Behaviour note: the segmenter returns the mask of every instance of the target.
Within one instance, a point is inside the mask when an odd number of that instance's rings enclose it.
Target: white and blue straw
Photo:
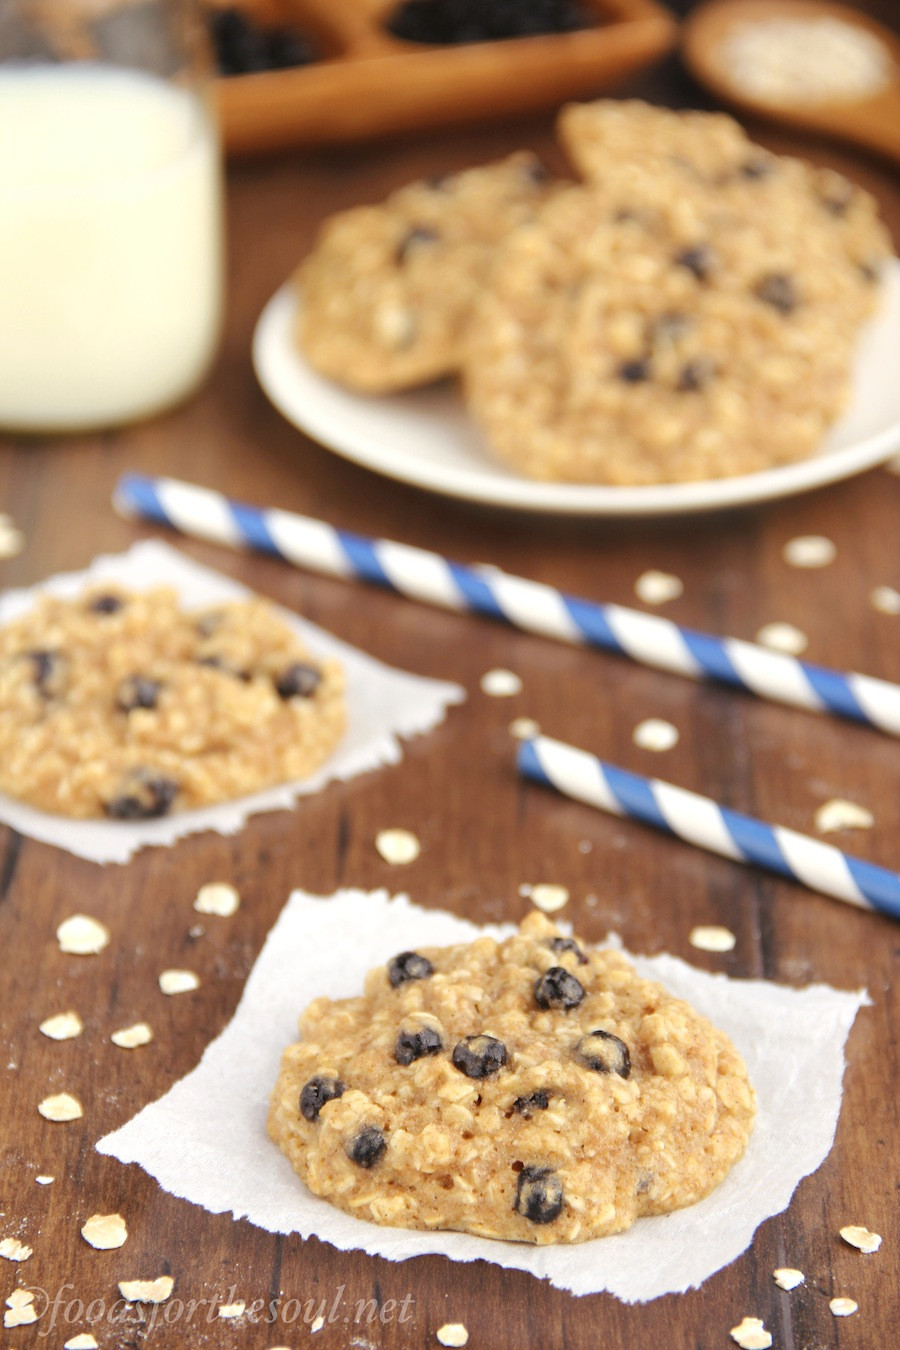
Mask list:
[[[736,861],[759,865],[829,896],[900,920],[900,876],[805,835],[725,808],[708,798],[657,779],[650,779],[607,763],[586,752],[543,735],[522,743],[518,751],[518,768],[523,775],[565,795],[621,817],[634,818],[672,834],[692,844]]]
[[[360,578],[448,610],[475,612],[548,637],[609,650],[641,663],[697,679],[709,677],[765,698],[820,713],[833,713],[900,736],[900,686],[867,676],[828,669],[737,639],[715,637],[637,610],[575,598],[543,584],[508,575],[496,569],[465,566],[428,551],[385,540],[375,540],[335,528],[327,523],[278,509],[260,509],[229,499],[219,493],[172,479],[127,474],[118,483],[113,501],[120,513],[143,518],[216,543],[259,550],[299,566],[343,578]]]

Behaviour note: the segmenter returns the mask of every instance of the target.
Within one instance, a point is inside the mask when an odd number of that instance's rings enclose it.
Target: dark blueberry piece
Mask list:
[[[716,259],[713,249],[704,243],[683,249],[675,256],[674,263],[687,269],[700,281],[707,279],[715,265]]]
[[[349,1158],[359,1166],[369,1170],[382,1159],[387,1147],[387,1142],[383,1133],[377,1126],[366,1126],[346,1145],[346,1151]]]
[[[275,688],[281,699],[286,700],[295,697],[309,698],[314,695],[322,679],[321,671],[317,667],[301,662],[294,662],[274,679]]]
[[[550,172],[540,160],[536,159],[532,159],[523,166],[523,172],[526,180],[536,184],[541,184],[550,180]]]
[[[819,194],[820,200],[825,210],[837,218],[841,218],[845,216],[853,200],[855,193],[853,186],[850,182],[836,174],[833,176],[829,175],[826,184],[822,186]]]
[[[798,297],[795,285],[791,277],[781,273],[772,273],[760,279],[755,288],[755,293],[758,298],[784,315],[791,314],[798,304]]]
[[[417,251],[420,247],[433,244],[439,240],[440,236],[437,230],[431,227],[422,225],[417,225],[410,228],[398,245],[395,256],[397,263],[402,265],[407,259],[411,252]]]
[[[345,1086],[339,1079],[318,1074],[305,1084],[300,1095],[300,1111],[304,1118],[311,1122],[318,1119],[321,1109],[327,1102],[341,1097],[345,1090]]]
[[[395,988],[406,982],[425,978],[433,974],[433,967],[428,959],[415,952],[402,952],[388,963],[387,971],[390,984]]]
[[[452,1061],[455,1067],[470,1078],[479,1079],[491,1076],[507,1063],[508,1055],[505,1044],[490,1035],[482,1034],[469,1036],[462,1039],[453,1050]]]
[[[581,964],[587,963],[588,958],[584,954],[577,942],[573,938],[567,937],[556,937],[549,940],[548,945],[550,949],[558,953],[563,953],[570,952],[575,955]]]
[[[688,361],[682,368],[676,386],[677,390],[682,392],[696,391],[704,387],[715,376],[715,364],[710,358],[700,357]]]
[[[221,611],[212,610],[204,613],[198,616],[195,622],[196,629],[199,634],[204,637],[208,637],[214,634],[220,626],[224,617]]]
[[[535,1000],[542,1009],[567,1010],[577,1007],[584,998],[584,988],[576,977],[560,966],[553,966],[538,979],[534,987]]]
[[[530,1221],[537,1224],[545,1224],[553,1222],[561,1213],[563,1206],[563,1188],[558,1178],[550,1167],[525,1166],[519,1174],[517,1184],[514,1210]]]
[[[603,1074],[617,1074],[626,1079],[630,1076],[631,1068],[630,1056],[627,1046],[617,1036],[602,1030],[595,1030],[582,1037],[575,1047],[575,1055],[585,1067]]]
[[[693,325],[693,320],[687,315],[677,312],[672,312],[661,315],[653,321],[650,327],[650,333],[651,341],[658,344],[675,342],[685,335]]]
[[[863,278],[868,282],[873,284],[879,281],[881,273],[880,260],[859,261],[858,266],[859,270]]]
[[[774,167],[772,161],[761,157],[755,157],[746,161],[740,168],[739,172],[741,176],[749,180],[760,180],[768,177],[772,174]]]
[[[63,688],[65,669],[65,659],[59,652],[50,650],[36,650],[28,653],[28,657],[33,666],[33,679],[38,692],[43,698],[47,699],[59,696]]]
[[[438,1032],[428,1026],[415,1031],[401,1030],[396,1041],[395,1056],[397,1063],[406,1066],[425,1056],[437,1054],[443,1047],[442,1039]]]
[[[121,597],[110,593],[93,596],[88,605],[89,611],[100,615],[108,615],[116,613],[123,608],[125,602]]]
[[[140,768],[130,772],[123,780],[118,794],[103,805],[106,814],[113,819],[128,820],[151,819],[167,814],[179,790],[178,783],[153,770]]]
[[[249,672],[238,668],[221,655],[214,654],[197,658],[197,664],[204,667],[217,670],[243,682],[249,682],[251,677]]]
[[[648,358],[640,358],[623,362],[619,367],[617,373],[622,380],[628,383],[639,383],[651,379],[652,367]]]
[[[312,63],[316,59],[314,50],[301,34],[289,27],[279,27],[269,31],[267,37],[267,55],[269,69],[288,69]]]
[[[529,1118],[534,1111],[545,1110],[549,1107],[550,1094],[544,1090],[539,1090],[527,1097],[519,1097],[513,1102],[512,1111]]]
[[[139,708],[152,709],[156,707],[160,690],[162,686],[160,681],[138,675],[134,675],[121,680],[117,686],[115,700],[117,707],[126,713]]]

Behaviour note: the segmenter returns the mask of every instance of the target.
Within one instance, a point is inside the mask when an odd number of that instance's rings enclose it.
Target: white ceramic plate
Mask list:
[[[290,284],[280,288],[264,309],[254,335],[253,360],[260,383],[273,404],[295,426],[336,453],[384,475],[453,497],[530,511],[604,516],[673,514],[744,505],[803,492],[856,474],[888,459],[900,450],[900,260],[894,260],[888,270],[881,309],[861,337],[851,406],[813,458],[795,464],[739,477],[669,485],[613,487],[534,482],[515,474],[490,456],[477,428],[469,421],[456,388],[448,383],[395,396],[369,397],[352,394],[312,371],[292,344],[291,332],[298,301]]]

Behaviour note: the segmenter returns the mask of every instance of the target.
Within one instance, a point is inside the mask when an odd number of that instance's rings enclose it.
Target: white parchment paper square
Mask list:
[[[358,1249],[393,1260],[437,1252],[461,1262],[479,1259],[527,1271],[577,1295],[608,1290],[630,1303],[697,1286],[745,1250],[760,1222],[786,1208],[799,1181],[821,1164],[831,1148],[840,1107],[845,1041],[866,992],[840,992],[822,984],[797,991],[760,980],[739,981],[701,971],[672,956],[632,957],[640,973],[688,1000],[730,1036],[745,1059],[759,1098],[758,1120],[745,1155],[714,1193],[695,1206],[664,1216],[641,1219],[625,1233],[576,1245],[534,1248],[456,1233],[430,1233],[381,1227],[349,1216],[310,1193],[266,1135],[266,1111],[284,1047],[297,1039],[297,1018],[304,1005],[319,995],[342,997],[360,993],[366,971],[404,949],[466,941],[484,932],[502,938],[514,930],[510,925],[481,928],[443,911],[421,909],[402,896],[343,889],[327,900],[295,890],[269,935],[231,1023],[206,1050],[198,1066],[163,1097],[97,1144],[99,1152],[142,1165],[169,1192],[218,1213],[229,1212],[272,1232],[313,1235],[343,1250]]]
[[[299,796],[314,793],[332,780],[344,780],[402,759],[401,739],[429,732],[444,719],[448,707],[465,701],[465,691],[457,685],[417,676],[385,665],[287,609],[273,606],[314,655],[339,661],[346,672],[347,731],[332,756],[307,779],[285,783],[230,802],[152,820],[135,822],[77,821],[42,811],[0,792],[0,819],[19,832],[98,863],[124,863],[140,848],[147,845],[168,845],[189,834],[212,830],[226,835],[236,833],[251,814],[291,807]],[[0,625],[11,622],[33,606],[40,592],[69,597],[78,595],[87,585],[107,581],[138,592],[162,585],[173,586],[186,608],[199,608],[252,597],[253,592],[236,581],[195,562],[162,541],[149,540],[136,543],[125,554],[99,556],[85,571],[55,576],[33,587],[7,592],[0,597]]]

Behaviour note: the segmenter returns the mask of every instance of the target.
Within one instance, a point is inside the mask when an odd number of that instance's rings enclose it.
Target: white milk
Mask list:
[[[212,356],[219,328],[221,289],[221,211],[217,140],[209,112],[199,98],[144,74],[87,63],[68,66],[0,67],[0,425],[18,429],[69,430],[112,423],[152,412],[184,395],[201,379]]]

